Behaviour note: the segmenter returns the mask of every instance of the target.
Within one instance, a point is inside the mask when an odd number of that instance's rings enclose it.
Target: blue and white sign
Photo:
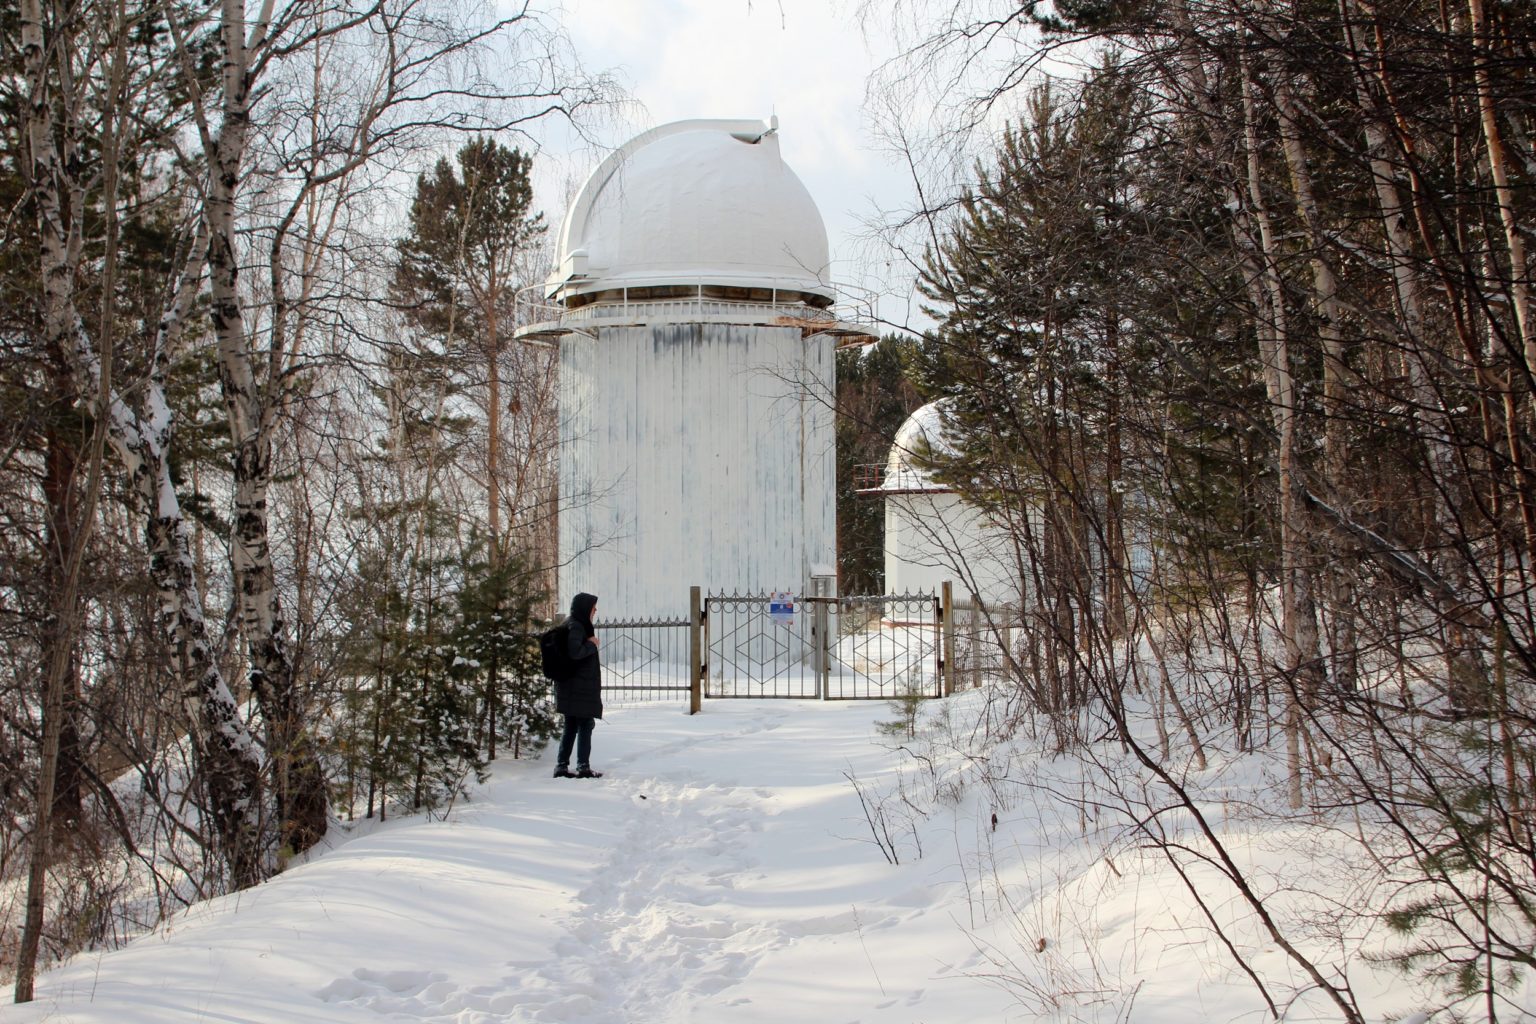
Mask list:
[[[788,628],[793,627],[795,611],[795,599],[793,594],[786,592],[775,592],[770,596],[769,609],[770,618],[778,625]]]

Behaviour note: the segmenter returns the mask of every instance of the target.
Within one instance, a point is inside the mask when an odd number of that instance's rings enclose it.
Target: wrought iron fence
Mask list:
[[[696,587],[697,635],[691,617],[598,621],[605,698],[613,704],[690,699],[696,668],[702,697],[714,698],[884,700],[911,695],[938,697],[954,686],[977,682],[1001,660],[996,627],[971,604],[952,609],[947,621],[942,597],[928,593],[864,596],[700,594]]]
[[[938,598],[930,593],[855,597],[713,594],[704,599],[705,663],[704,694],[710,698],[888,699],[909,694],[939,696],[942,692],[942,620]]]
[[[798,596],[782,602],[769,595],[710,594],[704,601],[705,661],[704,696],[711,698],[819,698],[820,670],[813,653],[818,650],[815,617],[798,612]],[[775,611],[775,603],[786,611]]]
[[[605,701],[619,703],[687,699],[690,688],[690,623],[688,619],[643,619],[631,621],[609,621],[599,618],[594,624],[599,637]]]
[[[888,699],[906,695],[942,696],[942,618],[940,601],[935,594],[909,594],[835,598],[837,627],[826,679],[827,699]]]

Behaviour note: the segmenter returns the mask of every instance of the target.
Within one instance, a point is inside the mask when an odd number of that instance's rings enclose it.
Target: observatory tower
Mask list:
[[[674,616],[686,610],[688,585],[714,590],[811,592],[816,577],[835,575],[834,353],[840,339],[865,333],[836,317],[825,226],[806,188],[781,159],[775,120],[685,120],[646,131],[608,157],[581,187],[558,234],[558,264],[543,292],[552,306],[520,335],[557,339],[560,349],[560,606],[580,590],[597,593],[608,618]]]

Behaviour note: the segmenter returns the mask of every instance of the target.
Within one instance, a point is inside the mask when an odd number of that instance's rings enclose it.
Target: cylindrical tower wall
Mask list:
[[[808,592],[810,575],[835,564],[835,442],[831,402],[834,386],[834,338],[824,335],[803,338],[799,328],[708,324],[664,324],[599,329],[595,338],[573,333],[561,340],[561,561],[559,584],[562,607],[580,590],[599,595],[606,618],[684,615],[690,584],[718,590]]]

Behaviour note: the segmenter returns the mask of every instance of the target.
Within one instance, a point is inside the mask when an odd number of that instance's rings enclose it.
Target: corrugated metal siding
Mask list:
[[[888,592],[935,592],[946,580],[953,583],[958,598],[967,598],[972,589],[989,604],[1018,603],[1020,592],[1010,538],[1006,531],[986,523],[981,513],[951,492],[888,495],[885,500],[885,571]]]
[[[604,330],[596,340],[572,334],[561,343],[561,604],[580,591],[596,593],[606,617],[676,615],[686,611],[688,586],[747,591],[805,588],[811,565],[835,565],[835,443],[829,401],[833,388],[833,339],[802,339],[797,328],[681,324]]]

